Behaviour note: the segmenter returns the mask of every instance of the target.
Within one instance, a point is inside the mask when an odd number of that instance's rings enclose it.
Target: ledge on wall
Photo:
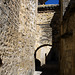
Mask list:
[[[38,8],[42,8],[49,7],[55,7],[60,5],[58,4],[50,4],[46,5],[38,5]]]
[[[47,5],[38,5],[38,11],[44,11],[51,10],[55,10],[59,9],[59,4],[51,4]]]
[[[70,32],[66,32],[60,37],[63,39],[69,38],[69,37],[73,35],[73,31],[68,31]]]

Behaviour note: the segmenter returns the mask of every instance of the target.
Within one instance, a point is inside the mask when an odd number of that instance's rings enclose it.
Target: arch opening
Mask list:
[[[53,45],[47,44],[46,44],[39,46],[35,51],[34,55],[35,61],[35,70],[38,71],[42,70],[42,66],[46,64],[47,63],[46,60],[47,62],[46,58],[49,53],[52,46]],[[46,50],[46,48],[47,48],[47,49]]]

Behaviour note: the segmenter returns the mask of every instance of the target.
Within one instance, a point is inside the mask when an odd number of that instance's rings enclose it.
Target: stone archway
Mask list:
[[[45,44],[40,46],[35,50],[34,56],[36,59],[36,54],[39,49],[45,46],[53,46],[49,44]]]
[[[35,50],[34,57],[35,58],[35,70],[41,70],[41,67],[42,65],[46,64],[46,55],[45,55],[44,50],[42,50],[43,51],[44,56],[41,57],[44,57],[42,58],[43,62],[45,62],[44,64],[42,64],[42,61],[40,61],[36,56],[37,55],[37,53],[39,50],[41,51],[40,49],[45,47],[48,46],[51,47],[52,45],[49,44],[44,44],[38,47],[38,48]],[[49,50],[50,51],[50,49]],[[45,58],[43,59],[43,58]]]

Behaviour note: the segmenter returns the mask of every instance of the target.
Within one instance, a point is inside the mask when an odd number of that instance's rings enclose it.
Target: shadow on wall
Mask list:
[[[0,67],[3,65],[2,60],[0,57]]]
[[[60,32],[61,26],[60,26],[60,18],[61,16],[60,16],[60,6],[57,6],[55,10],[55,13],[51,21],[51,24],[50,25],[52,27],[52,50],[54,50],[54,52],[55,52],[57,57],[58,57],[58,59],[60,58],[60,34],[62,33]],[[58,61],[59,61],[59,60]]]
[[[46,57],[46,63],[42,66],[40,66],[40,61],[36,59],[36,52],[42,47],[46,46],[47,45],[43,45],[37,48],[34,55],[35,57],[35,62],[36,60],[35,65],[35,69],[37,70],[42,70],[42,74],[40,75],[51,75],[49,74],[54,75],[59,75],[59,71],[58,73],[59,67],[59,59],[60,53],[59,55],[60,45],[60,13],[59,8],[60,10],[59,5],[57,8],[56,6],[55,12],[56,12],[53,17],[50,25],[52,28],[52,48],[49,53]],[[37,65],[36,66],[37,62],[40,67],[40,69],[39,69]],[[51,46],[51,45],[50,44],[50,46]]]
[[[35,70],[37,71],[41,71],[42,70],[41,65],[41,64],[40,60],[36,59],[35,60]]]
[[[52,47],[47,57],[46,58],[46,65],[45,63],[42,67],[42,74],[40,75],[59,75],[59,62],[58,55],[54,49]]]
[[[37,24],[42,30],[42,35],[41,33],[40,40],[39,39],[40,43],[44,43],[44,45],[47,41],[47,45],[48,44],[52,42],[52,29],[49,24]],[[50,18],[49,17],[49,19],[50,19]],[[47,20],[47,22],[48,22],[48,21]]]

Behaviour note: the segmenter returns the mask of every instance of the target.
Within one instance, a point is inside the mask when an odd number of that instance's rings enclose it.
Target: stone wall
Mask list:
[[[62,67],[61,71],[62,71],[61,75],[64,75],[62,74],[67,75],[75,75],[75,71],[74,73],[75,68],[75,64],[73,63],[75,63],[74,59],[75,55],[75,50],[74,52],[75,48],[74,46],[75,44],[75,40],[74,42],[75,38],[74,39],[75,35],[75,28],[74,23],[75,25],[74,17],[75,19],[75,14],[72,14],[69,18],[64,24],[63,29],[62,43],[62,50],[61,57],[62,55],[61,59]],[[67,30],[67,28],[68,28],[68,29]]]
[[[50,52],[50,50],[52,50],[56,53],[57,59],[59,57],[59,53],[60,43],[60,37],[59,39],[60,35],[60,16],[59,5],[39,5],[37,19],[37,25],[36,29],[37,27],[36,31],[37,29],[36,34],[36,38],[37,36],[36,41],[36,49],[40,46],[46,44],[53,45],[49,47],[50,46],[45,46],[41,48],[37,51],[37,58],[42,62],[40,63],[45,64],[45,53],[47,57],[48,56]]]
[[[38,13],[37,18],[37,37],[39,38],[36,38],[38,42],[38,43],[45,44],[51,44],[52,46],[52,28],[50,27],[50,23],[53,17],[55,12],[50,11],[46,12],[43,11],[43,12]]]
[[[42,45],[43,45],[47,44],[52,45],[52,27],[51,29],[50,24],[55,12],[53,9],[53,11],[49,10],[44,11],[42,10],[43,11],[38,10],[37,19],[36,33],[36,49]],[[36,57],[37,55],[37,60],[38,58],[41,62],[41,65],[45,64],[45,53],[47,56],[51,48],[51,46],[45,46],[41,48],[37,51]],[[43,9],[45,9],[44,7]],[[40,7],[39,8],[40,10]]]
[[[69,2],[72,0],[63,0],[62,4],[63,2],[63,16],[65,12],[67,7],[69,4]]]
[[[71,8],[71,4],[69,9],[69,7],[68,6],[68,10],[67,10],[65,15],[63,19],[63,22],[61,28],[62,26],[61,30],[62,28],[61,32],[62,36],[61,37],[61,75],[75,75],[75,59],[74,61],[75,55],[75,19],[74,21],[75,15],[75,11],[73,11],[75,8],[75,3],[73,8],[72,6]],[[72,5],[73,5],[73,4],[72,3]]]
[[[34,0],[29,1],[31,0],[0,0],[0,59],[1,57],[0,63],[2,59],[2,65],[1,63],[0,65],[0,75],[33,75],[34,69],[34,55],[35,39],[35,35],[36,27],[35,23],[36,7],[35,8],[36,1]]]

